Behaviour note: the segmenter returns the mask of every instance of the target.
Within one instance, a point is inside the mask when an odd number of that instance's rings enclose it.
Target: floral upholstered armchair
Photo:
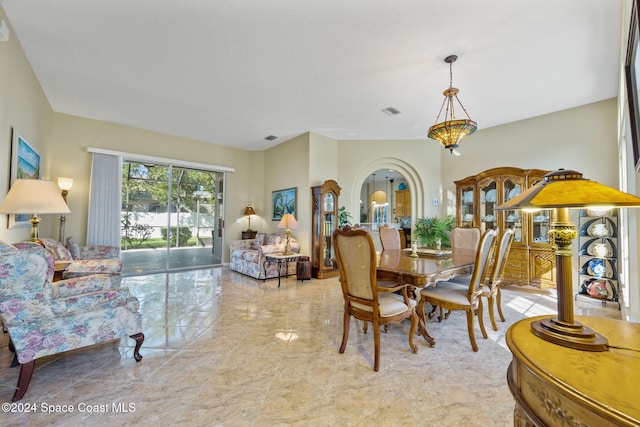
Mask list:
[[[119,259],[120,248],[116,246],[96,245],[88,245],[82,246],[77,243],[73,237],[69,236],[66,240],[66,247],[74,260],[103,259]]]
[[[62,273],[62,278],[67,279],[75,277],[80,277],[95,274],[103,274],[108,276],[112,283],[112,287],[119,287],[122,276],[122,262],[118,259],[119,249],[108,246],[79,246],[71,239],[74,244],[70,245],[71,249],[67,249],[62,243],[50,238],[40,238],[45,249],[52,254],[56,262],[69,262],[68,266]],[[37,245],[31,242],[23,242],[15,245],[21,248],[31,245]]]
[[[15,352],[13,366],[21,365],[17,387],[12,400],[21,400],[27,390],[34,370],[35,360],[42,357],[128,336],[135,340],[134,357],[137,362],[142,359],[139,350],[144,340],[141,325],[138,300],[129,294],[128,288],[114,288],[109,277],[102,274],[90,275],[52,282],[54,261],[50,253],[39,247],[20,249],[0,241],[0,317],[10,337],[10,349]]]

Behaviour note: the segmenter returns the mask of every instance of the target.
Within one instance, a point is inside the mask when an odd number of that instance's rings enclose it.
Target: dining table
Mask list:
[[[467,249],[438,251],[437,250],[418,250],[414,257],[411,250],[388,250],[379,252],[377,268],[377,280],[405,284],[411,287],[413,291],[409,293],[419,299],[419,289],[431,286],[436,286],[437,282],[449,280],[455,275],[464,274],[470,274],[474,266],[476,251]],[[431,346],[435,345],[435,339],[429,335],[426,326],[426,314],[418,312],[418,332]]]

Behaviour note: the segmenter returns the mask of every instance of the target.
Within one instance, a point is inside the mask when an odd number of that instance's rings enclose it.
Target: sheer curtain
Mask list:
[[[107,245],[120,247],[121,199],[122,175],[122,158],[118,156],[97,153],[93,153],[91,176],[87,231],[87,245]]]

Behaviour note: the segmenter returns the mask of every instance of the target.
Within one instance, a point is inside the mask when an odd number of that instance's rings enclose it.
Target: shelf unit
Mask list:
[[[529,213],[516,210],[504,211],[496,211],[496,207],[524,191],[542,179],[547,171],[536,169],[523,169],[512,167],[501,167],[487,170],[475,175],[456,181],[457,227],[478,227],[482,233],[489,229],[498,229],[501,233],[508,228],[514,229],[514,239],[505,266],[503,284],[531,285],[541,288],[555,288],[555,257],[548,234],[552,219],[551,210],[544,210],[534,213]]]
[[[332,244],[332,233],[338,226],[339,213],[338,200],[341,189],[335,180],[327,180],[322,185],[311,188],[312,196],[312,274],[314,278],[321,279],[338,276],[339,272],[333,261],[334,255],[334,250]]]
[[[619,255],[618,246],[618,218],[616,209],[610,209],[606,211],[597,211],[583,208],[580,212],[579,221],[579,290],[575,297],[582,296],[601,300],[604,306],[609,301],[617,302],[619,310],[621,306],[619,299],[620,286],[619,282],[618,259]]]

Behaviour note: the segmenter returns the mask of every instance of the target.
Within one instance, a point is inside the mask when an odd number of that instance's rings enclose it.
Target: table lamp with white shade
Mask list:
[[[292,253],[290,243],[290,239],[291,229],[298,229],[298,224],[293,214],[287,213],[282,218],[279,224],[278,223],[278,228],[285,228],[286,238],[285,252],[283,253],[286,255],[291,255]]]
[[[40,242],[39,238],[38,225],[40,221],[38,214],[64,214],[71,213],[55,183],[51,181],[31,179],[16,179],[0,206],[0,213],[9,214],[32,214],[30,221],[32,225],[30,240],[36,242]]]

